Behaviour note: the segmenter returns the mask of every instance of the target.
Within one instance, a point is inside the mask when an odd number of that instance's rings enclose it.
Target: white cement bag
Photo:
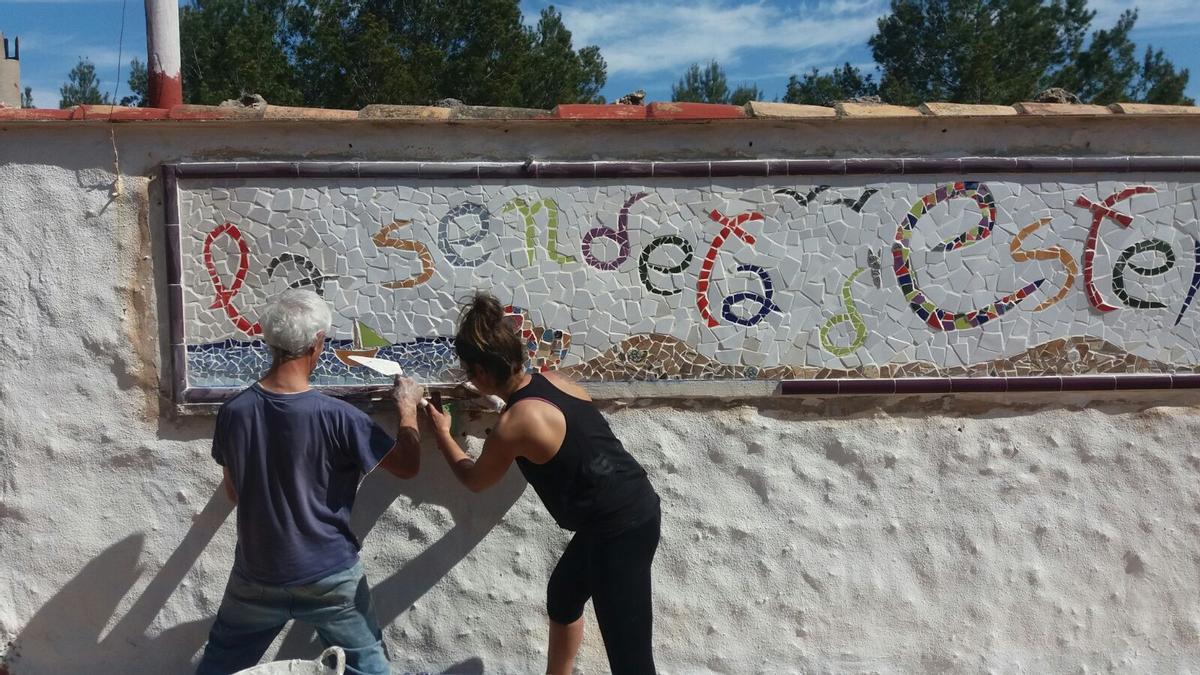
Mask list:
[[[299,660],[277,661],[259,665],[240,671],[234,675],[343,675],[345,671],[345,654],[340,647],[334,646],[325,650],[315,661]],[[330,659],[336,664],[332,667],[325,665]]]

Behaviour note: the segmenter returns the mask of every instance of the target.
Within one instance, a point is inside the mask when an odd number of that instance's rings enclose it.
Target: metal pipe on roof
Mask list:
[[[147,58],[148,96],[150,107],[167,108],[183,103],[182,88],[178,0],[145,0],[147,27]]]

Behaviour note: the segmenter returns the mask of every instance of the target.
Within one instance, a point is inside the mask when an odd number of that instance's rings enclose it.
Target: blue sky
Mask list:
[[[670,100],[670,87],[691,63],[716,59],[724,66],[732,84],[756,82],[769,100],[783,94],[788,75],[849,62],[874,71],[866,41],[874,31],[876,19],[886,11],[888,0],[694,0],[690,2],[658,0],[569,0],[563,1],[521,0],[527,22],[534,22],[541,8],[552,3],[560,9],[577,45],[598,44],[608,64],[608,82],[603,93],[610,101],[636,88],[646,89],[650,100]],[[131,57],[145,58],[144,2],[137,0],[0,0],[0,32],[21,38],[22,83],[32,87],[36,106],[58,107],[58,89],[79,57],[88,57],[96,64],[103,91],[113,91],[120,62],[121,74],[116,99],[128,93],[124,82]],[[1099,12],[1094,27],[1109,27],[1123,9],[1137,7],[1140,17],[1133,37],[1141,50],[1148,44],[1164,49],[1169,59],[1192,72],[1188,95],[1200,100],[1200,13],[1195,0],[1091,0],[1090,6]],[[123,4],[125,37],[121,41]]]

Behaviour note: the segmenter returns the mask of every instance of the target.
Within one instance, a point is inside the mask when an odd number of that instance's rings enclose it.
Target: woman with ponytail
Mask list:
[[[583,635],[583,608],[591,597],[613,674],[653,674],[651,566],[660,536],[660,500],[638,462],[625,450],[583,388],[553,373],[526,373],[525,345],[506,319],[498,299],[481,292],[464,311],[455,340],[456,350],[468,378],[481,392],[502,397],[507,403],[477,460],[465,454],[450,433],[451,418],[436,405],[426,406],[441,451],[459,481],[476,493],[498,482],[514,461],[560,527],[576,532],[548,580],[547,597],[549,624],[548,674],[570,673]]]

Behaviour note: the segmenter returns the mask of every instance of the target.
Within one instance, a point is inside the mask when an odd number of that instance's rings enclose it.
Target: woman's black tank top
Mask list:
[[[539,399],[559,409],[566,419],[566,434],[558,452],[546,463],[536,464],[521,456],[516,459],[517,465],[559,526],[565,529],[591,532],[603,536],[614,535],[645,522],[659,513],[659,499],[642,468],[617,439],[605,419],[591,402],[571,396],[559,389],[540,374],[534,373],[529,383],[511,395],[507,402],[508,408],[524,399]]]

